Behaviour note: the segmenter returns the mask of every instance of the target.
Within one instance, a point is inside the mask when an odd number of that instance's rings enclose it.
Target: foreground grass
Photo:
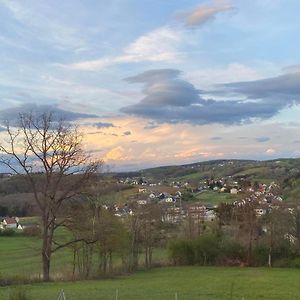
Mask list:
[[[116,291],[118,291],[118,300],[134,300],[151,299],[159,300],[174,299],[177,292],[178,299],[219,300],[246,299],[254,299],[287,300],[300,298],[300,287],[298,282],[300,275],[300,270],[296,269],[277,269],[255,268],[189,267],[170,267],[168,268],[155,269],[148,271],[140,272],[130,276],[114,279],[94,281],[68,282],[53,283],[29,285],[26,288],[31,300],[37,299],[50,300],[57,299],[58,294],[61,289],[65,290],[66,299],[71,300],[88,299],[111,300],[116,299]],[[0,288],[0,299],[7,299],[9,288]]]

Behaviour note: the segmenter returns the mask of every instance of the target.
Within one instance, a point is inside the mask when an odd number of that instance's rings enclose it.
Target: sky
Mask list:
[[[51,111],[63,115],[68,121],[78,123],[84,134],[84,147],[91,154],[104,160],[108,168],[113,171],[135,170],[153,166],[188,163],[214,159],[273,159],[283,157],[300,157],[300,41],[298,37],[300,30],[300,0],[88,0],[84,1],[76,0],[0,0],[0,140],[5,138],[3,125],[5,120],[13,120],[21,112],[34,112]]]

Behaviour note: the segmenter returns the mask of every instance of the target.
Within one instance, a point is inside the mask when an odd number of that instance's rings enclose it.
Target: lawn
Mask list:
[[[240,194],[236,194],[238,195],[227,193],[223,193],[215,191],[207,190],[209,191],[198,192],[200,193],[195,194],[196,200],[206,204],[209,203],[215,205],[222,203],[231,203],[240,199],[243,196]]]
[[[129,276],[112,279],[94,281],[68,282],[51,283],[30,285],[26,286],[30,299],[35,299],[52,300],[56,299],[61,289],[65,291],[66,299],[71,300],[87,299],[110,300],[116,299],[123,300],[159,300],[174,299],[177,292],[177,299],[218,300],[257,300],[255,299],[283,300],[298,299],[300,296],[300,288],[299,284],[300,270],[296,269],[241,268],[209,267],[169,267],[140,272]],[[6,299],[8,294],[9,288],[0,288],[0,299]]]
[[[0,276],[12,277],[17,275],[21,277],[39,276],[42,270],[41,257],[41,239],[34,237],[26,237],[19,233],[14,236],[8,237],[0,237]],[[72,267],[72,259],[73,255],[71,249],[67,248],[63,248],[53,254],[51,262],[51,272],[52,276],[60,276],[62,272],[65,274],[67,273],[71,273]],[[153,261],[156,263],[161,263],[166,260],[167,254],[167,249],[155,248],[153,254]],[[64,241],[70,238],[69,234],[62,229],[60,229],[56,235],[56,240]],[[120,257],[114,255],[114,261],[117,266],[121,261]],[[144,254],[140,253],[140,263],[144,264]],[[95,266],[97,262],[97,258],[95,255]],[[63,264],[63,270],[61,267]]]
[[[0,237],[0,273],[3,276],[13,276],[18,275],[22,277],[25,276],[36,275],[41,272],[41,240],[37,238],[31,237],[26,237],[19,235],[9,237]],[[65,249],[55,253],[53,257],[52,270],[58,272],[61,268],[62,264],[66,265],[70,265],[71,261],[71,256],[69,250]]]

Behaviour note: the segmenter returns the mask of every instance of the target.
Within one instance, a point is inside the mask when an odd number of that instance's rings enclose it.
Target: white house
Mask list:
[[[231,188],[230,191],[231,194],[238,194],[238,189],[236,188]]]
[[[12,218],[6,217],[5,219],[4,217],[0,223],[0,228],[3,229],[18,229],[22,230],[23,229],[21,225],[18,223],[19,219],[20,218]]]

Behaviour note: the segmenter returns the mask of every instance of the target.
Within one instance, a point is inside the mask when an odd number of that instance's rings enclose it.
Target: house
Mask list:
[[[176,199],[175,199],[171,197],[168,197],[164,199],[164,202],[168,203],[172,203],[176,202]]]
[[[1,224],[1,228],[4,229],[23,229],[21,225],[17,222],[19,222],[19,220],[16,216],[16,218],[5,217],[7,218],[3,218],[0,223]]]
[[[266,209],[260,208],[256,208],[258,209],[255,209],[256,216],[259,217],[260,217],[266,214],[267,210],[266,212]]]
[[[156,197],[157,196],[153,193],[152,192],[149,196],[150,199],[155,199]]]
[[[138,200],[137,203],[139,205],[146,205],[147,204],[147,200]]]
[[[216,213],[214,211],[210,210],[206,210],[205,215],[204,217],[205,221],[209,221],[213,222],[216,218]]]
[[[230,191],[231,194],[238,194],[238,189],[236,188],[231,188]]]

